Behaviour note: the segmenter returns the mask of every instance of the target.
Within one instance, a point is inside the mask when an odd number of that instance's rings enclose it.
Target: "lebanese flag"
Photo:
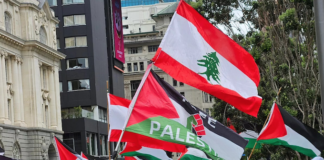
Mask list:
[[[84,158],[83,158],[72,149],[70,147],[65,144],[55,136],[54,138],[57,150],[59,154],[59,160],[84,160]]]
[[[304,124],[291,115],[280,106],[275,103],[272,108],[270,115],[269,120],[259,135],[258,140],[261,143],[276,145],[283,145],[310,157],[315,157],[321,154],[324,149],[324,137],[314,129]]]
[[[154,64],[175,79],[212,95],[227,102],[241,111],[253,116],[257,117],[258,112],[261,105],[262,99],[258,94],[257,88],[260,80],[260,76],[258,67],[253,58],[249,53],[230,38],[215,27],[204,18],[192,7],[182,0],[179,4],[165,35],[160,45],[158,50],[152,60]]]
[[[129,157],[133,157],[139,159],[157,160],[172,160],[172,158],[171,158],[167,155],[166,151],[159,149],[155,149],[151,148],[143,147],[137,144],[133,143],[126,143],[124,150],[120,153],[121,155]]]
[[[178,92],[170,85],[157,76],[153,71],[146,71],[147,76],[146,81],[144,81],[142,89],[137,91],[138,96],[123,137],[122,142],[134,143],[144,147],[165,150],[171,152],[184,152],[188,149],[186,146],[199,149],[207,154],[209,158],[216,159],[220,158],[233,160],[240,159],[244,151],[247,141],[237,134],[208,115],[200,109],[191,104]],[[115,139],[111,136],[109,141],[118,141],[119,136]]]

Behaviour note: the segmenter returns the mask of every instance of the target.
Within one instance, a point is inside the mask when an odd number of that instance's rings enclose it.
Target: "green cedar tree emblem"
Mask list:
[[[203,56],[205,59],[197,60],[198,61],[198,65],[201,66],[206,67],[206,71],[202,73],[198,73],[201,74],[205,74],[207,77],[208,81],[210,81],[210,77],[218,83],[220,83],[219,72],[218,68],[219,64],[220,63],[218,58],[216,54],[216,52],[210,52],[212,53],[207,53],[207,55]]]

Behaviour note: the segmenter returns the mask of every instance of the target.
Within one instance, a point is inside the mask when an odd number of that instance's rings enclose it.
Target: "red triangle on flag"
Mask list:
[[[283,118],[279,109],[276,103],[274,103],[274,104],[271,111],[268,123],[267,124],[261,132],[258,138],[258,140],[264,140],[278,138],[287,135],[287,132]]]
[[[56,145],[59,155],[60,160],[76,160],[78,157],[68,149],[55,137],[54,137],[56,144]]]

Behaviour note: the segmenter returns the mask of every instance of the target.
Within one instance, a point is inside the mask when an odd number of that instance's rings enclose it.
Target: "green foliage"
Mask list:
[[[279,19],[282,21],[286,31],[296,30],[298,26],[298,21],[296,17],[295,16],[296,13],[295,8],[289,8],[291,9],[287,9],[286,12],[279,16]]]

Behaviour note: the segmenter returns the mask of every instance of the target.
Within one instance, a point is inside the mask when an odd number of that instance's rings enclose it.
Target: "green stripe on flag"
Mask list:
[[[157,139],[165,141],[174,143],[181,144],[202,150],[204,152],[213,159],[216,160],[223,160],[223,158],[218,157],[218,155],[208,144],[203,141],[197,136],[186,128],[186,127],[175,121],[161,116],[156,116],[158,117],[153,117],[136,124],[130,126],[126,128],[126,132],[127,131],[139,134]]]
[[[288,147],[303,154],[313,158],[317,156],[316,153],[313,152],[313,150],[301,147],[302,146],[296,146],[288,144],[286,141],[281,140],[277,138],[274,139],[264,140],[257,141],[260,143],[275,145],[280,145]]]
[[[256,139],[250,138],[243,138],[249,141],[248,142],[248,143],[246,147],[244,148],[253,148],[256,142]],[[258,142],[255,148],[256,149],[258,149],[262,147],[262,145]]]
[[[128,152],[121,155],[131,157],[137,156],[135,157],[141,157],[141,156],[146,158],[148,160],[162,160],[158,158],[153,156],[154,155],[147,154],[136,152]]]

